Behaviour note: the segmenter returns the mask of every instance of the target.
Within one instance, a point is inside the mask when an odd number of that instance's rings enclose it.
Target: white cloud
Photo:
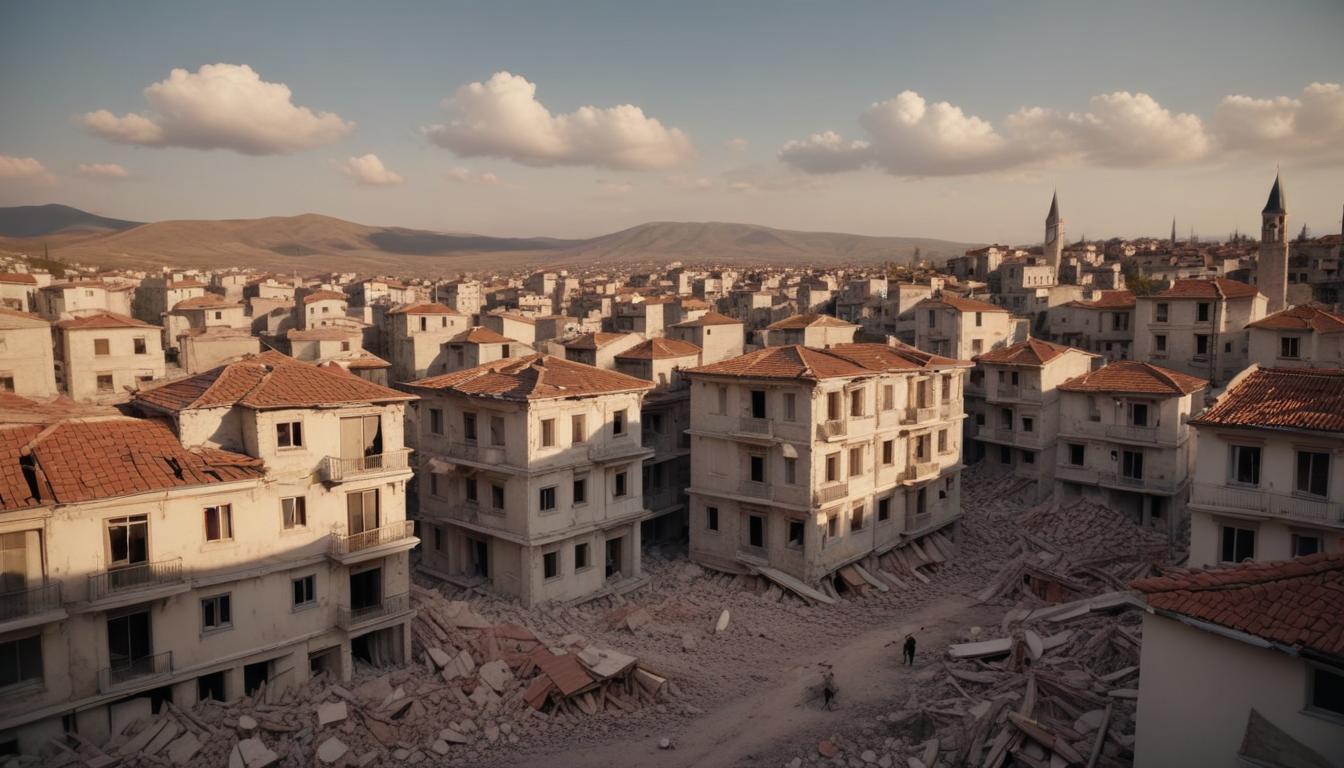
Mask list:
[[[362,156],[348,158],[342,167],[342,171],[353,179],[359,184],[367,186],[391,186],[400,184],[403,180],[400,175],[387,169],[379,158],[373,152]]]
[[[464,167],[455,167],[448,170],[445,175],[450,181],[488,186],[499,186],[504,184],[494,172],[474,172]]]
[[[105,109],[83,114],[79,120],[88,132],[113,142],[156,147],[170,146],[203,149],[226,149],[249,155],[285,154],[334,143],[353,130],[354,125],[329,112],[317,112],[293,103],[291,90],[285,84],[265,82],[250,66],[221,63],[201,66],[195,74],[179,67],[172,70],[168,78],[144,88],[145,97],[153,111],[147,114],[130,113],[120,117]]]
[[[48,171],[41,162],[34,158],[0,155],[0,180],[17,181],[36,181],[44,183],[51,183],[55,181],[55,176]]]
[[[1259,99],[1243,95],[1230,95],[1224,98],[1215,111],[1212,124],[1217,137],[1224,148],[1231,152],[1250,152],[1283,156],[1344,154],[1344,88],[1335,83],[1312,83],[1305,88],[1299,98],[1283,97]]]
[[[129,177],[129,173],[123,166],[113,163],[94,163],[92,164],[79,164],[78,169],[79,175],[89,178],[109,180],[122,180]]]
[[[423,128],[429,140],[464,157],[501,157],[529,166],[583,165],[618,170],[642,170],[674,168],[690,159],[695,154],[687,135],[675,128],[667,128],[633,104],[604,108],[585,106],[571,113],[554,115],[536,99],[536,86],[523,77],[499,71],[484,83],[475,82],[459,87],[452,99],[445,100],[444,107],[455,110],[459,116],[447,123]]]
[[[872,159],[870,143],[862,141],[847,141],[832,130],[817,134],[813,134],[802,140],[792,140],[783,145],[779,153],[780,159],[792,166],[806,172],[820,174],[856,170]]]

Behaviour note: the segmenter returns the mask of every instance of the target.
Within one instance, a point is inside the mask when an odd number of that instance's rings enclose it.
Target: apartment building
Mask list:
[[[1190,564],[1198,566],[1254,560],[1276,560],[1322,552],[1344,552],[1344,473],[1337,465],[1344,432],[1344,370],[1267,368],[1253,365],[1228,383],[1227,389],[1207,411],[1189,423],[1196,427],[1199,447],[1189,507],[1191,512]]]
[[[165,366],[161,328],[124,315],[103,312],[76,316],[56,323],[56,351],[59,357],[56,375],[58,383],[72,399],[78,402],[110,403],[125,399],[129,393],[165,375]]]
[[[924,300],[915,305],[915,346],[932,354],[966,360],[983,353],[1012,343],[1013,323],[1007,308],[975,299],[965,298],[945,293],[938,297]]]
[[[474,367],[495,361],[527,356],[536,353],[533,348],[482,326],[474,326],[451,337],[444,345],[444,360],[440,370],[444,372],[452,372]]]
[[[37,298],[39,286],[38,279],[31,273],[0,273],[0,308],[4,308],[24,312],[31,312],[36,310]]]
[[[295,292],[295,327],[305,330],[336,325],[347,326],[359,322],[347,316],[348,298],[343,292],[328,290],[313,290],[302,288]]]
[[[1162,528],[1174,539],[1180,532],[1196,452],[1187,421],[1202,408],[1207,381],[1140,361],[1115,361],[1059,384],[1055,485],[1057,497],[1085,495],[1116,510],[1127,512],[1140,525]]]
[[[1266,298],[1253,286],[1225,278],[1176,280],[1170,287],[1154,295],[1137,297],[1134,318],[1135,326],[1133,358],[1153,362],[1190,375],[1208,379],[1213,386],[1223,385],[1248,364],[1248,338],[1246,326],[1264,317],[1266,312]]]
[[[795,345],[773,346],[683,372],[691,384],[690,558],[704,565],[733,573],[776,571],[811,585],[831,576],[840,568],[955,523],[960,514],[960,426],[963,377],[970,364],[924,353],[911,347],[876,344],[838,344],[824,350]]]
[[[920,303],[931,298],[935,291],[941,291],[944,281],[940,278],[933,278],[927,283],[915,283],[890,281],[886,298],[881,301],[879,312],[875,323],[864,327],[869,331],[895,337],[904,344],[915,345],[917,340],[917,314],[915,310]]]
[[[686,342],[697,346],[701,352],[701,364],[709,364],[741,355],[744,351],[745,339],[745,325],[739,320],[711,311],[703,313],[699,317],[669,326],[667,333],[668,338]]]
[[[451,339],[468,330],[471,318],[443,304],[427,302],[399,306],[388,311],[383,316],[381,327],[383,350],[392,365],[390,373],[395,382],[409,381],[450,370],[446,346]]]
[[[100,743],[157,699],[188,705],[205,698],[229,700],[266,686],[280,692],[322,669],[348,679],[355,657],[377,662],[407,661],[410,644],[407,551],[416,541],[404,519],[404,486],[411,474],[400,446],[401,412],[410,396],[270,354],[138,393],[132,407],[151,418],[112,416],[0,427],[0,453],[9,464],[0,508],[7,592],[0,601],[0,656],[17,676],[0,703],[0,742],[15,739],[25,752],[68,729]],[[340,446],[340,456],[326,456],[327,446]]]
[[[641,463],[654,452],[641,444],[641,401],[653,383],[540,353],[412,382],[408,386],[423,397],[417,412],[421,525],[427,539],[422,561],[429,570],[453,581],[485,585],[499,595],[516,598],[527,606],[582,597],[607,587],[620,588],[642,582],[640,558],[641,523],[650,516],[643,503]]]
[[[215,329],[250,329],[251,321],[246,315],[246,309],[240,302],[215,294],[205,294],[180,301],[160,317],[164,330],[163,347],[168,354],[176,354],[182,337],[192,330],[203,331]]]
[[[1050,310],[1047,320],[1051,339],[1062,344],[1098,354],[1110,361],[1131,359],[1135,327],[1134,318],[1136,299],[1134,294],[1127,290],[1106,290],[1095,299],[1086,301],[1072,301]]]
[[[245,329],[218,327],[214,328],[190,328],[177,335],[177,365],[188,374],[200,373],[228,362],[262,352],[261,340]]]
[[[501,312],[493,312],[481,315],[479,324],[503,336],[514,339],[529,346],[535,346],[537,342],[537,324],[535,319],[517,313]]]
[[[643,342],[643,337],[636,333],[621,333],[591,332],[582,334],[563,343],[564,353],[567,360],[607,370],[615,370],[615,356]]]
[[[36,315],[17,310],[0,307],[0,391],[32,398],[48,398],[58,394],[52,343],[51,323]]]
[[[133,307],[133,316],[137,319],[154,324],[162,323],[164,315],[181,302],[206,296],[206,283],[180,275],[175,276],[155,276],[144,278],[134,290]]]
[[[782,319],[767,326],[761,334],[764,340],[764,346],[803,346],[819,349],[838,344],[852,343],[859,326],[825,314],[799,314]]]
[[[78,316],[108,312],[121,315],[131,315],[131,295],[135,288],[129,285],[115,285],[92,280],[53,283],[40,289],[37,304],[37,312],[44,318],[54,322]]]
[[[436,300],[455,310],[460,314],[470,318],[480,313],[484,302],[481,282],[473,280],[459,280],[438,284],[435,289]]]
[[[1277,312],[1247,325],[1249,362],[1264,367],[1295,368],[1344,368],[1344,316],[1318,304],[1304,304]]]
[[[975,414],[976,426],[975,439],[981,448],[973,453],[973,459],[985,458],[992,463],[1008,468],[1021,480],[1027,496],[1037,502],[1045,499],[1054,490],[1056,445],[1059,428],[1058,385],[1090,371],[1098,355],[1033,338],[976,356],[975,387],[984,397],[984,412]]]

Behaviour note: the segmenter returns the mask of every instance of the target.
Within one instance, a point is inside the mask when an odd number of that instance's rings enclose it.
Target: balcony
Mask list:
[[[506,464],[506,456],[505,447],[501,445],[485,445],[472,441],[470,442],[453,442],[448,444],[447,454],[450,458],[473,463],[494,466]]]
[[[846,434],[846,426],[844,421],[839,419],[831,419],[819,423],[817,427],[818,439],[826,441],[839,438],[843,438]]]
[[[8,632],[64,619],[67,614],[62,608],[60,584],[54,582],[48,584],[4,593],[0,593],[0,633]]]
[[[319,476],[324,483],[339,483],[369,477],[408,470],[409,448],[390,452],[350,458],[329,456],[324,458],[319,469]]]
[[[383,556],[392,552],[413,547],[419,541],[414,535],[414,521],[404,520],[395,523],[353,534],[332,533],[330,539],[330,555],[344,564],[348,564]]]
[[[378,604],[356,608],[350,608],[343,606],[338,606],[337,624],[343,630],[350,631],[411,610],[409,593],[402,593],[397,595],[385,596]]]
[[[587,450],[588,460],[595,463],[601,463],[636,457],[650,452],[650,450],[632,438],[624,436],[590,443]]]
[[[738,430],[739,432],[752,435],[758,435],[767,437],[772,434],[771,423],[770,419],[762,417],[741,416],[739,419]]]
[[[1059,465],[1056,469],[1056,479],[1087,485],[1099,485],[1099,471],[1073,465]]]
[[[937,405],[932,406],[918,407],[911,407],[907,408],[907,422],[914,424],[920,424],[933,421],[937,419],[939,409]]]
[[[921,482],[934,479],[939,475],[941,468],[940,464],[936,461],[926,461],[909,464],[903,476],[904,482]]]
[[[1255,488],[1204,483],[1195,483],[1192,490],[1190,504],[1206,508],[1261,516],[1281,518],[1334,526],[1344,525],[1344,503],[1316,499],[1294,494],[1286,494]]]
[[[848,482],[837,482],[819,488],[815,493],[815,503],[820,504],[824,504],[844,498],[848,495]]]
[[[1020,385],[1003,384],[999,384],[993,388],[995,399],[1017,399],[1021,394]]]
[[[961,410],[952,402],[945,402],[938,405],[938,418],[944,420],[952,419],[961,415]]]
[[[164,597],[186,591],[190,588],[184,577],[181,557],[168,560],[143,563],[110,569],[99,573],[91,574],[88,578],[88,594],[90,603],[116,602],[120,604],[126,604]]]
[[[173,671],[173,658],[172,651],[126,660],[98,670],[98,691],[105,694],[158,677],[170,676]]]
[[[1135,477],[1127,476],[1120,472],[1108,471],[1098,471],[1098,483],[1104,486],[1133,490],[1139,492],[1163,494],[1175,493],[1181,488],[1183,481],[1175,481],[1169,478],[1149,476],[1145,477]]]

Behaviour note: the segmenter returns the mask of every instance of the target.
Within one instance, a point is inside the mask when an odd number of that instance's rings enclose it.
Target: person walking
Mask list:
[[[913,633],[906,635],[903,646],[903,658],[905,665],[913,667],[916,649],[916,640]]]

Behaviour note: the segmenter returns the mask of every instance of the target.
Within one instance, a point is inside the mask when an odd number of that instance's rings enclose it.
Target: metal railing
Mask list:
[[[61,594],[59,581],[42,585],[8,592],[0,593],[0,622],[22,618],[57,609],[61,606]]]
[[[323,482],[341,482],[345,480],[387,472],[404,470],[408,468],[408,457],[410,452],[407,448],[394,451],[351,458],[328,456],[323,459],[320,473]]]
[[[353,608],[338,605],[338,626],[342,629],[347,631],[355,627],[406,611],[410,606],[409,593],[401,593],[393,596],[385,596],[377,603],[373,605]]]
[[[98,600],[118,593],[151,588],[181,582],[183,578],[181,557],[167,560],[143,563],[108,569],[102,572],[89,575],[89,600]]]
[[[815,495],[818,504],[823,504],[840,499],[845,498],[848,494],[848,481],[844,481],[824,486],[816,490]]]
[[[748,416],[741,416],[739,419],[739,432],[750,434],[771,435],[771,423],[769,419],[764,417],[759,418]]]
[[[915,407],[907,407],[907,419],[913,423],[922,423],[935,420],[938,414],[938,406]]]
[[[331,533],[331,551],[338,555],[345,555],[376,546],[398,542],[410,538],[414,535],[414,521],[406,520],[353,534]]]
[[[1204,483],[1197,483],[1193,486],[1190,503],[1195,505],[1228,509],[1321,523],[1344,524],[1344,503],[1312,498],[1303,495],[1287,494],[1254,488]]]
[[[107,693],[139,679],[172,674],[173,668],[173,656],[171,651],[125,660],[98,670],[98,686],[100,693]]]

